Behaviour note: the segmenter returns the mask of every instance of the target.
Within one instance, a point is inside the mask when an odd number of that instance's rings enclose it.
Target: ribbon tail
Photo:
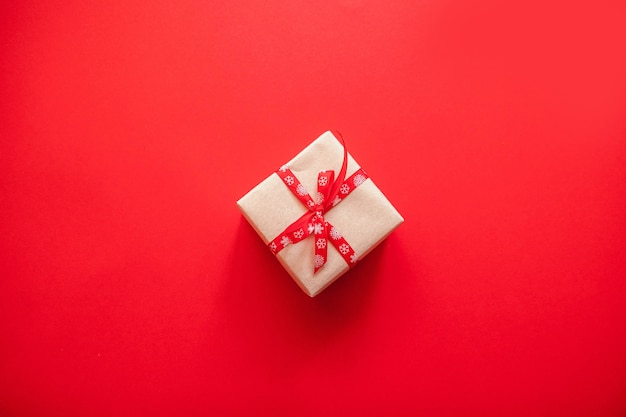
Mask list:
[[[358,256],[355,251],[337,229],[337,228],[328,223],[327,228],[330,229],[330,237],[329,242],[335,247],[339,253],[351,269],[359,260]]]
[[[325,234],[320,237],[316,237],[315,242],[315,251],[314,270],[314,274],[318,272],[325,264],[327,260],[327,240]]]
[[[324,218],[322,214],[317,214],[314,218],[313,229],[315,233],[315,237],[314,242],[315,246],[314,249],[315,253],[314,258],[314,275],[320,269],[324,266],[327,261],[327,223]]]

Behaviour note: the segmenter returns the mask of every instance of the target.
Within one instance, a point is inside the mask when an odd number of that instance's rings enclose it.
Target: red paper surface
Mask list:
[[[413,1],[375,2],[346,0],[329,2],[278,1],[248,2],[3,2],[0,12],[0,410],[1,416],[242,415],[305,416],[392,415],[469,416],[624,416],[626,407],[626,9],[623,2],[497,2]],[[350,150],[407,220],[380,248],[314,300],[302,293],[239,214],[234,201],[328,128],[342,131]]]

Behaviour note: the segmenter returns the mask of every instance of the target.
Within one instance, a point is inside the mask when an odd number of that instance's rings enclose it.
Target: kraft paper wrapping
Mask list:
[[[369,177],[365,182],[354,190],[335,207],[325,213],[325,219],[339,230],[361,259],[373,249],[405,220],[401,216]],[[275,238],[308,210],[291,192],[276,173],[272,174],[240,199],[237,203],[244,216],[266,244]],[[329,245],[328,250],[327,263],[314,275],[314,238],[310,237],[298,243],[290,244],[275,256],[305,293],[312,297],[318,294],[350,268],[333,245]],[[332,169],[337,176],[343,161],[343,147],[334,135],[328,130],[286,164],[305,187],[311,196],[317,194],[317,178],[320,171]],[[348,153],[347,178],[361,167]]]

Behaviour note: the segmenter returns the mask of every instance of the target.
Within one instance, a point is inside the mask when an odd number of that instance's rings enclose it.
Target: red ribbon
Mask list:
[[[350,267],[354,266],[358,260],[358,256],[336,227],[325,220],[324,215],[335,206],[366,180],[368,176],[362,168],[353,173],[349,178],[345,179],[347,168],[347,150],[343,138],[339,133],[338,138],[343,147],[344,151],[342,166],[336,178],[333,170],[321,171],[318,175],[318,187],[317,198],[313,199],[291,170],[285,165],[276,171],[283,182],[296,197],[307,207],[308,211],[299,218],[268,244],[271,251],[276,254],[289,244],[297,243],[311,235],[315,236],[314,274],[327,262],[327,251],[329,242],[335,247]]]

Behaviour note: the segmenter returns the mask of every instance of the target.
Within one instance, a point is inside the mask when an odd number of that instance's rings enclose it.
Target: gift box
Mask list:
[[[310,144],[290,161],[278,169],[236,202],[243,215],[303,291],[312,297],[318,294],[355,265],[404,221],[402,217],[360,166],[347,151],[340,135],[327,131]]]

